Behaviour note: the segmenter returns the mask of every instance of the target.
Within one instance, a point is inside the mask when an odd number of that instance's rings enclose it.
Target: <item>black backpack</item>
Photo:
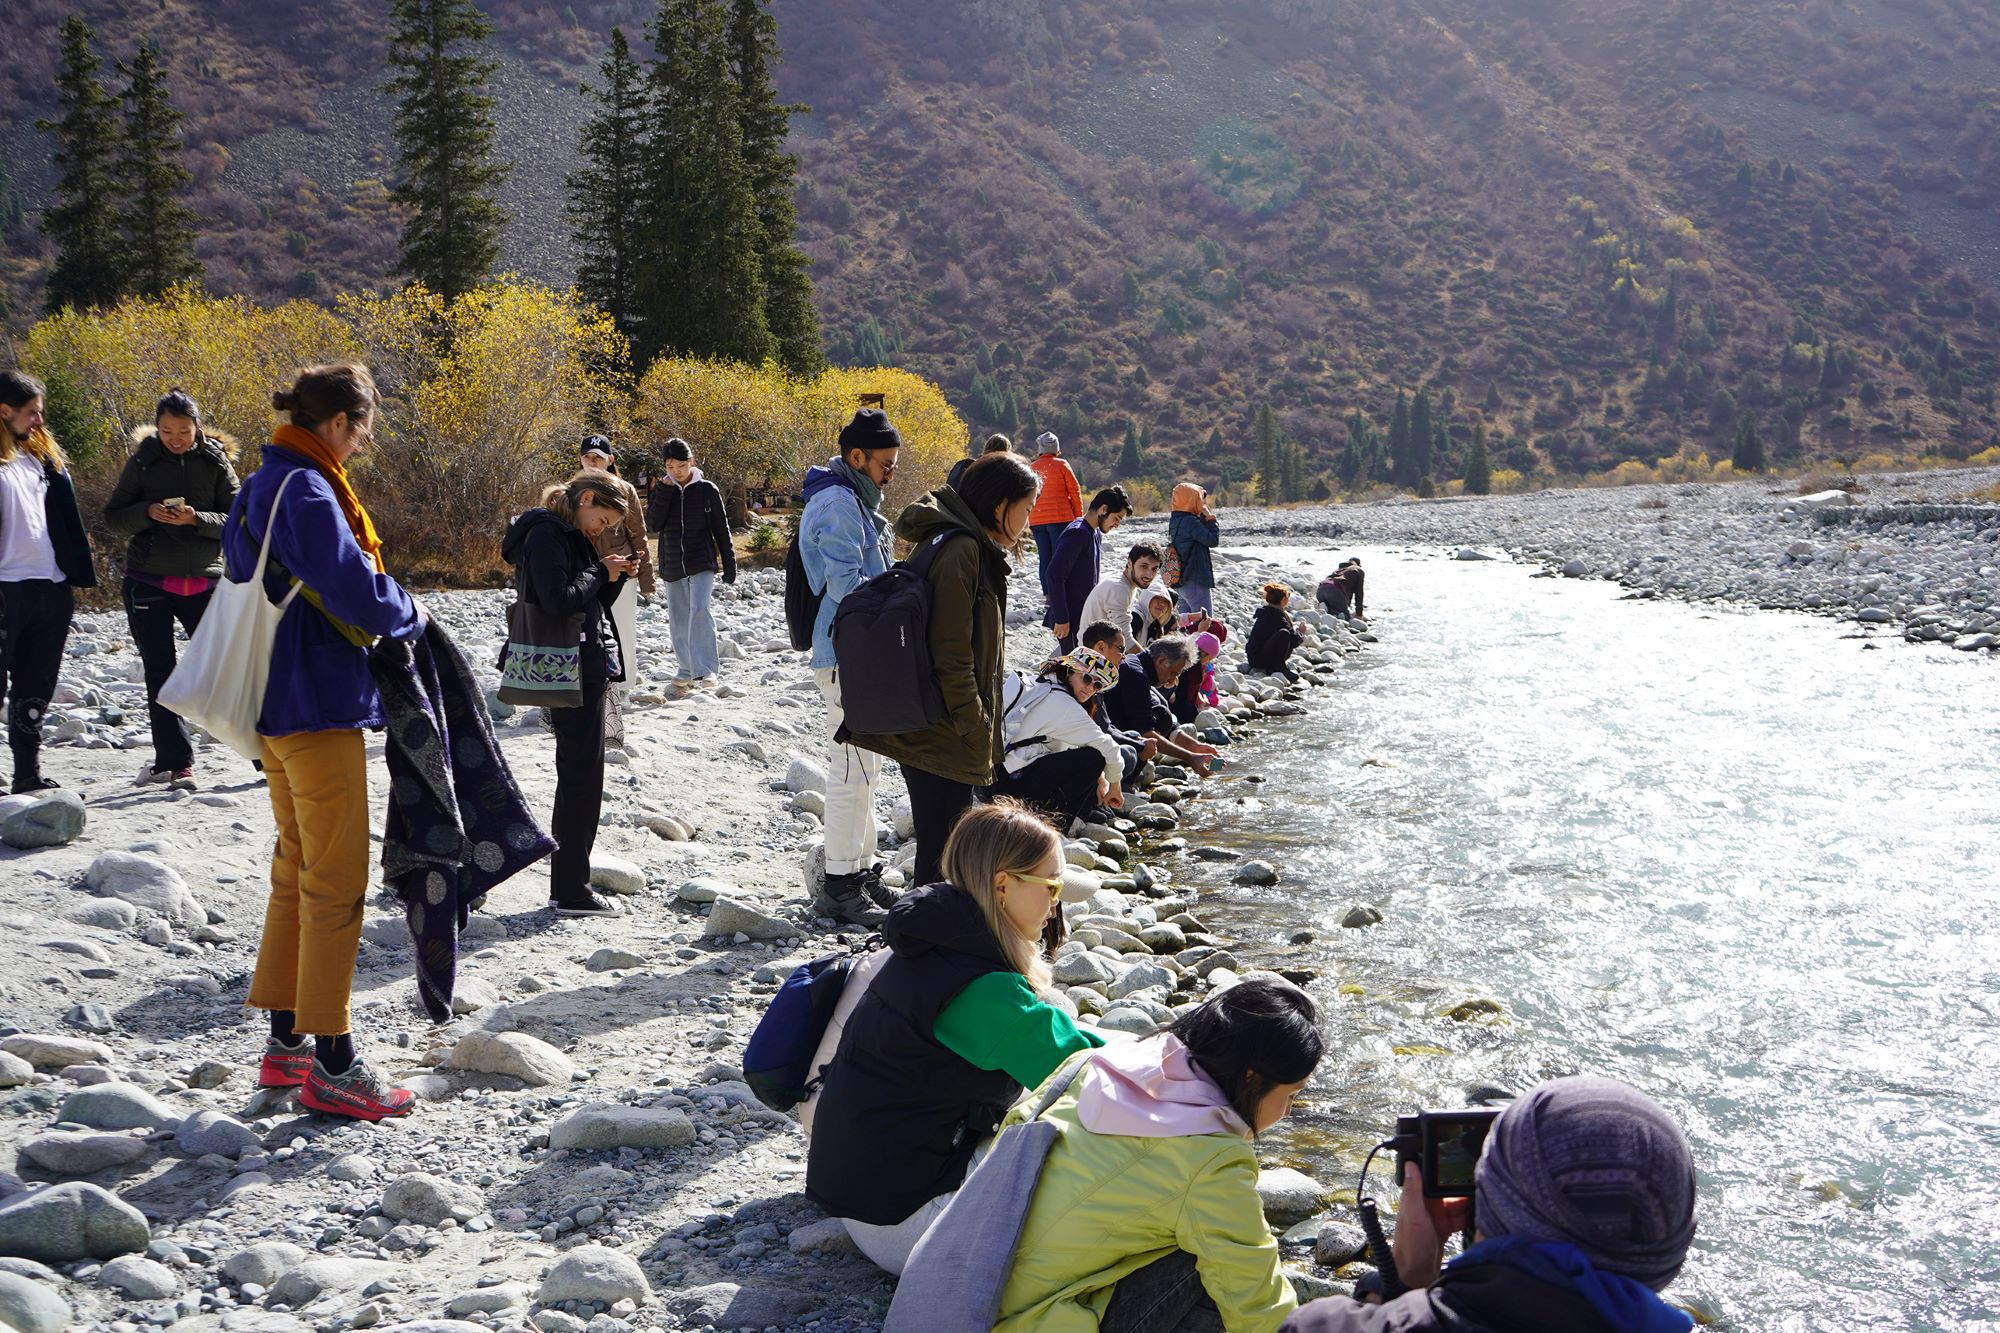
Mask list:
[[[852,735],[892,735],[920,731],[940,721],[946,715],[942,694],[935,677],[927,638],[933,591],[927,575],[937,555],[953,537],[974,535],[964,528],[953,528],[934,535],[907,560],[860,585],[841,601],[831,627],[845,720],[837,739]],[[983,564],[981,560],[974,606],[983,587]]]
[[[812,589],[810,579],[804,566],[796,534],[789,547],[784,566],[784,609],[790,643],[794,650],[810,651],[817,619],[824,595]]]

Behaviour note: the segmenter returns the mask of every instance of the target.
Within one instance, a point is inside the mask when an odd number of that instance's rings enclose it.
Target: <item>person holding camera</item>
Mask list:
[[[105,520],[113,531],[128,538],[122,593],[130,632],[143,664],[154,757],[138,774],[140,784],[164,782],[179,790],[194,787],[192,746],[179,716],[159,705],[158,694],[177,664],[176,625],[193,636],[223,574],[222,533],[240,484],[230,460],[232,443],[205,430],[196,401],[180,388],[173,388],[157,402],[154,429],[135,433],[134,448],[103,508]]]
[[[1681,1129],[1656,1102],[1623,1082],[1585,1075],[1545,1082],[1508,1107],[1493,1124],[1477,1162],[1470,1198],[1428,1198],[1423,1171],[1415,1161],[1404,1166],[1393,1251],[1396,1275],[1407,1291],[1384,1304],[1359,1304],[1349,1297],[1329,1297],[1306,1304],[1284,1324],[1281,1333],[1576,1333],[1686,1333],[1693,1320],[1657,1295],[1680,1273],[1694,1234],[1695,1173],[1690,1147]],[[1475,1227],[1474,1245],[1445,1264],[1444,1240],[1469,1220]]]

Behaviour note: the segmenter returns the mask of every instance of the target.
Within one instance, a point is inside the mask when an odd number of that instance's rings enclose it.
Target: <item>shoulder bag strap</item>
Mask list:
[[[267,568],[279,503],[286,489],[294,478],[299,475],[300,469],[295,468],[282,479],[274,495],[260,549],[260,553],[250,581],[253,585],[261,586]],[[303,581],[294,575],[291,588],[279,605],[281,610],[288,608],[296,598],[303,587]]]

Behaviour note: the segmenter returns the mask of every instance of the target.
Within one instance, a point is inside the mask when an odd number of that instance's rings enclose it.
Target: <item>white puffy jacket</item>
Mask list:
[[[1104,731],[1063,685],[1012,671],[1002,685],[1002,732],[1007,751],[1003,764],[1008,773],[1017,773],[1045,755],[1086,747],[1096,749],[1103,758],[1105,777],[1116,788],[1123,776],[1123,756],[1116,741]]]

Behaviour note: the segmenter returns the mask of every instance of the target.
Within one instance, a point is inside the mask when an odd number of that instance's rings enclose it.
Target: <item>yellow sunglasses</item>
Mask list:
[[[1064,882],[1060,877],[1052,878],[1019,872],[1010,871],[1006,873],[1013,878],[1028,883],[1041,885],[1047,888],[1052,898],[1059,896]]]

